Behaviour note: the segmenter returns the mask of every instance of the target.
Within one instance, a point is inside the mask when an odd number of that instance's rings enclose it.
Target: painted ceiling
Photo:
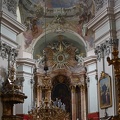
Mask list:
[[[84,3],[89,5],[89,7],[92,3],[92,0],[29,0],[34,4],[44,4],[46,1],[46,6],[49,8],[68,8],[76,5],[80,3],[80,2],[84,2]]]
[[[47,44],[56,41],[59,35],[62,35],[65,40],[69,41],[69,43],[73,43],[76,47],[85,52],[86,50],[86,46],[90,47],[88,48],[93,48],[94,35],[93,31],[87,31],[87,29],[86,25],[88,21],[94,17],[95,10],[95,6],[93,0],[20,0],[19,5],[22,23],[26,25],[27,29],[23,34],[25,38],[25,48],[29,50],[30,46],[34,47],[34,58],[35,56],[35,55],[41,53],[44,47],[45,39],[47,39]]]

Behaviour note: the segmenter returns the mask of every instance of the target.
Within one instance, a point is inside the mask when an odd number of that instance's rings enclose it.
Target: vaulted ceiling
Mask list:
[[[80,52],[84,52],[85,54],[86,50],[87,42],[88,38],[91,40],[93,36],[93,32],[88,32],[90,33],[87,37],[86,33],[86,29],[85,24],[92,18],[93,18],[95,11],[95,4],[94,0],[20,0],[19,2],[19,6],[21,17],[22,23],[26,25],[28,29],[24,32],[25,40],[25,46],[27,50],[30,46],[34,47],[34,59],[36,54],[41,54],[42,51],[46,45],[45,45],[47,42],[47,45],[54,42],[58,40],[58,35],[62,35],[63,40],[73,44],[76,48],[78,48]]]

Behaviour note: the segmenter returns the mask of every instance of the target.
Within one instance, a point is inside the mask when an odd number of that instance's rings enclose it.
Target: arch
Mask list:
[[[53,79],[52,84],[53,86],[51,95],[51,99],[54,101],[56,101],[56,99],[61,100],[62,104],[64,103],[66,107],[65,107],[67,112],[71,113],[71,92],[69,86],[70,86],[70,82],[68,78],[66,77],[68,76],[61,75],[57,75],[59,76],[55,76]]]
[[[79,34],[74,31],[67,29],[68,30],[63,33],[60,35],[64,34],[63,35],[67,33],[69,33],[69,35],[72,34],[73,36],[77,36],[84,44],[86,47],[86,42],[85,41]],[[39,40],[45,36],[46,33],[46,35],[50,34],[54,34],[59,35],[57,33],[53,32],[50,30],[48,30],[48,32],[47,30],[45,34],[45,32],[43,33],[34,41],[33,46],[34,47]],[[53,35],[53,37],[54,37],[54,36]]]
[[[51,42],[55,41],[55,38],[56,40],[58,35],[63,35],[69,42],[74,44],[75,46],[80,47],[86,54],[86,45],[87,45],[84,39],[77,33],[71,30],[68,30],[64,32],[66,33],[58,34],[54,32],[52,32],[49,30],[50,31],[46,31],[46,37],[45,36],[45,32],[40,35],[35,41],[33,41],[32,45],[33,43],[33,45],[31,49],[32,52],[32,48],[34,50],[33,54],[33,58],[35,58],[35,54],[39,54],[44,48],[45,47]],[[46,40],[44,39],[46,38]]]

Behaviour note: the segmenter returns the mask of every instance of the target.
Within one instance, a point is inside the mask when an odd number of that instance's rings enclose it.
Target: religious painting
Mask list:
[[[111,79],[109,75],[103,72],[102,71],[101,76],[99,82],[99,92],[100,106],[101,109],[107,108],[112,106],[112,92],[111,83]]]

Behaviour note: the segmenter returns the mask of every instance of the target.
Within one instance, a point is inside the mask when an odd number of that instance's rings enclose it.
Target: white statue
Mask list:
[[[63,103],[61,107],[64,111],[65,109],[65,104]]]
[[[38,66],[43,63],[44,57],[40,55],[37,55],[38,59],[37,58],[36,62],[37,65],[35,66]]]
[[[76,58],[78,62],[78,65],[83,65],[84,63],[84,58],[79,54],[80,55],[76,55]]]

